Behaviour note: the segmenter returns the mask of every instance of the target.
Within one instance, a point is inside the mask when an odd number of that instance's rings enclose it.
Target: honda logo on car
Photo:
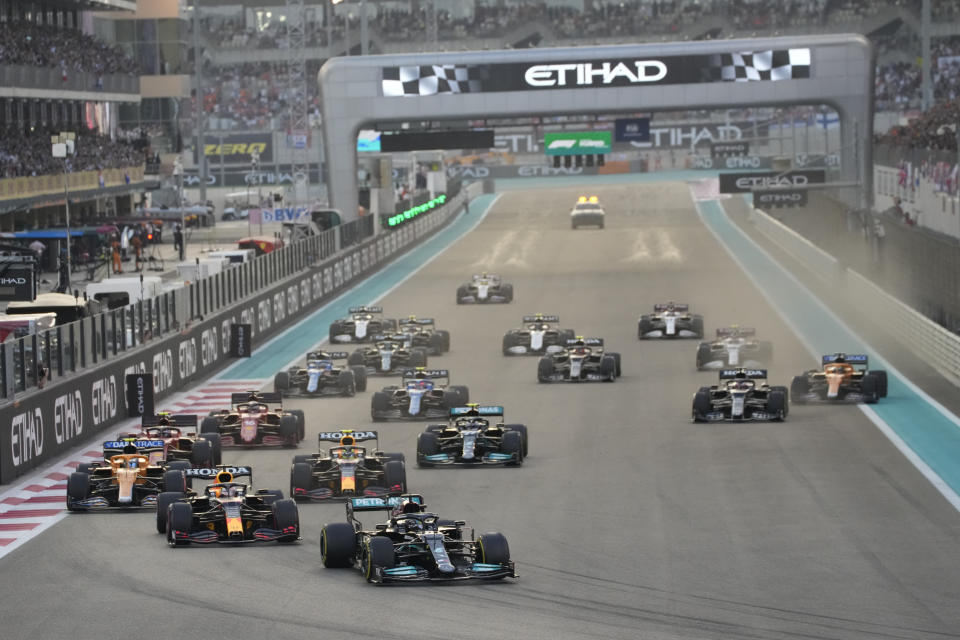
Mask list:
[[[536,65],[528,68],[523,75],[527,85],[535,87],[602,85],[609,85],[622,78],[630,83],[643,83],[658,82],[667,76],[667,67],[664,62],[657,60],[637,60],[632,63],[632,68],[623,62],[576,63],[562,64]]]
[[[185,475],[189,477],[209,477],[214,478],[219,472],[227,472],[235,476],[239,476],[244,475],[248,476],[252,474],[250,467],[221,467],[219,468],[192,468],[185,470]]]
[[[325,440],[330,440],[334,439],[338,440],[342,438],[346,435],[349,435],[357,439],[364,438],[377,438],[377,431],[357,431],[355,432],[351,432],[346,434],[342,432],[322,432],[319,434],[319,438]]]

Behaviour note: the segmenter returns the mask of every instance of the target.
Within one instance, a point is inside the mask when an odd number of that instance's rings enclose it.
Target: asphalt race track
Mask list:
[[[491,584],[379,587],[366,584],[358,571],[323,569],[319,551],[320,526],[345,517],[342,504],[300,504],[303,541],[290,547],[271,544],[170,549],[154,530],[153,513],[75,513],[0,561],[0,611],[3,639],[147,637],[509,639],[614,638],[673,639],[939,639],[960,637],[960,516],[855,407],[794,407],[784,424],[695,425],[689,421],[691,396],[698,386],[715,382],[716,374],[694,370],[695,341],[637,341],[636,317],[654,303],[674,299],[705,315],[707,331],[730,322],[753,326],[776,346],[771,384],[789,384],[790,376],[814,365],[810,355],[703,225],[683,183],[515,190],[503,194],[480,226],[381,301],[388,316],[430,315],[451,332],[452,350],[429,364],[450,369],[454,384],[469,384],[472,401],[505,405],[508,422],[524,422],[530,429],[531,455],[521,469],[417,469],[413,461],[420,422],[369,422],[370,392],[388,381],[375,378],[357,398],[291,400],[287,407],[306,409],[308,435],[299,452],[312,451],[319,431],[351,426],[379,429],[382,449],[407,453],[409,489],[425,494],[431,510],[507,536],[521,578]],[[615,383],[538,385],[535,358],[501,356],[501,336],[527,313],[557,314],[581,335],[605,337],[607,349],[622,352],[624,376]],[[455,306],[455,286],[483,268],[499,272],[516,287],[513,305]],[[224,452],[224,462],[253,465],[257,487],[288,490],[291,449]],[[598,193],[607,210],[607,229],[570,230],[568,212],[577,195]]]

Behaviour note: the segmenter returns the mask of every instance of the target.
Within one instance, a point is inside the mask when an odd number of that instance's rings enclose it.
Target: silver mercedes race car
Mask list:
[[[500,275],[484,273],[480,274],[474,274],[469,282],[458,287],[456,294],[456,304],[510,303],[513,299],[513,284],[503,283]]]
[[[538,314],[525,316],[522,318],[523,327],[509,330],[503,337],[502,346],[503,355],[538,355],[563,351],[566,346],[566,341],[575,338],[575,333],[573,329],[559,329],[559,316]]]
[[[756,329],[748,327],[733,326],[716,329],[716,339],[709,342],[701,342],[698,346],[696,357],[696,365],[699,370],[744,367],[751,368],[757,368],[769,365],[772,361],[772,343],[755,339]]]
[[[382,317],[383,309],[378,306],[356,306],[348,309],[348,316],[331,323],[329,330],[329,340],[331,344],[361,342],[369,342],[373,341],[373,336],[391,331],[396,329],[396,320]]]
[[[689,304],[667,303],[654,304],[654,313],[641,315],[638,324],[638,339],[659,338],[703,338],[703,319],[701,315],[689,313]]]

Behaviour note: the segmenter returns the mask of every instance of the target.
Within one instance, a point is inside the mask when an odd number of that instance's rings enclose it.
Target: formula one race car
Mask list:
[[[437,581],[441,582],[474,579],[499,579],[517,576],[506,539],[501,533],[486,533],[475,539],[466,537],[465,521],[441,520],[437,514],[424,512],[426,506],[421,495],[407,494],[401,496],[352,498],[346,505],[347,522],[325,524],[320,536],[321,557],[325,567],[352,567],[361,570],[369,583]],[[390,519],[372,530],[365,530],[354,514],[358,511],[390,511]]]
[[[313,351],[307,353],[305,366],[298,366],[276,373],[274,381],[274,392],[289,396],[300,395],[319,397],[333,395],[352,397],[358,391],[365,391],[367,387],[367,375],[366,368],[362,366],[344,367],[335,366],[333,360],[348,359],[349,354],[342,352]]]
[[[187,491],[187,486],[183,467],[171,468],[150,464],[146,455],[137,452],[137,446],[127,443],[118,454],[111,456],[108,462],[87,464],[67,478],[66,506],[69,511],[84,511],[92,509],[155,507],[159,493],[165,491]],[[184,468],[189,463],[180,463]]]
[[[788,414],[788,392],[785,386],[771,386],[765,383],[768,371],[761,369],[740,369],[720,370],[719,377],[719,384],[708,387],[701,387],[696,393],[693,400],[692,417],[694,422],[747,421],[782,421]]]
[[[451,408],[449,424],[429,424],[424,431],[417,436],[417,464],[422,467],[431,467],[437,465],[489,465],[504,464],[510,466],[520,466],[528,451],[528,428],[522,424],[503,424],[503,406],[485,406],[471,404],[466,406]],[[500,418],[495,421],[490,418]]]
[[[861,354],[836,354],[822,356],[822,370],[810,370],[793,378],[791,385],[791,392],[794,403],[821,402],[860,402],[871,404],[886,396],[888,383],[886,370],[868,370],[868,356]]]
[[[449,384],[449,371],[444,369],[429,370],[422,367],[403,371],[401,385],[386,386],[371,396],[371,415],[374,422],[392,419],[417,419],[433,417],[446,417],[451,407],[461,406],[469,402],[469,390],[467,386]]]
[[[524,327],[509,330],[503,337],[502,347],[503,355],[516,355],[541,354],[563,351],[566,341],[575,337],[574,329],[561,329],[557,326],[559,322],[559,316],[553,315],[545,315],[538,313],[531,316],[524,316],[522,320]]]
[[[450,350],[450,336],[449,331],[435,329],[435,321],[431,318],[420,318],[412,315],[398,321],[397,333],[409,336],[406,347],[420,347],[425,349],[429,355],[441,355]]]
[[[458,287],[456,294],[456,304],[485,303],[510,303],[513,299],[513,284],[502,283],[501,276],[484,272],[480,274],[473,274],[471,281]]]
[[[197,434],[198,416],[191,414],[176,415],[168,412],[160,412],[155,415],[142,417],[140,432],[120,434],[118,441],[130,442],[137,446],[137,453],[147,455],[151,464],[158,464],[163,461],[184,460],[194,467],[212,467],[221,463],[221,441],[218,433]],[[104,459],[107,460],[117,453],[119,442],[112,442],[110,447],[104,449]],[[157,446],[158,440],[163,445]]]
[[[329,328],[329,339],[331,344],[351,342],[372,342],[373,336],[396,329],[396,320],[382,318],[382,308],[378,306],[357,306],[348,309],[348,316],[332,323]]]
[[[639,339],[656,338],[703,338],[704,334],[703,325],[703,319],[701,315],[689,313],[689,305],[670,302],[654,304],[654,313],[641,315],[638,324],[638,335]]]
[[[557,382],[615,381],[621,374],[620,353],[604,352],[603,347],[604,342],[602,338],[585,338],[581,337],[566,341],[565,349],[559,352],[546,355],[539,359],[537,378],[540,383]]]
[[[770,364],[772,360],[772,343],[765,341],[760,341],[755,338],[756,329],[752,328],[734,326],[716,329],[716,339],[711,342],[701,342],[698,346],[696,357],[697,370],[743,367],[756,368]]]
[[[605,225],[605,212],[603,208],[600,204],[597,196],[580,196],[570,213],[571,221],[571,228],[576,229],[581,226],[596,226],[602,230]]]
[[[343,429],[337,432],[320,432],[319,443],[335,442],[339,445],[309,456],[295,456],[291,469],[290,492],[292,497],[319,500],[346,498],[359,495],[376,496],[391,493],[401,493],[407,490],[404,457],[403,453],[383,453],[376,445],[372,451],[355,445],[360,442],[378,439],[378,432]]]
[[[254,391],[231,394],[232,409],[213,411],[201,422],[201,433],[220,433],[222,446],[296,446],[305,437],[305,417],[302,410],[284,411],[281,406],[270,408],[270,404],[281,405],[283,396],[278,393],[259,393]]]
[[[359,348],[349,355],[348,364],[352,367],[365,367],[366,375],[394,375],[399,371],[412,367],[425,367],[427,362],[427,350],[421,347],[408,347],[409,336],[395,333],[374,335],[374,344]]]
[[[235,481],[237,477],[252,475],[249,467],[219,468],[214,481],[198,494],[164,493],[158,502],[157,530],[166,533],[167,543],[172,547],[198,543],[243,543],[269,541],[288,543],[300,540],[299,513],[294,499],[284,499],[280,490],[253,490],[251,485]]]

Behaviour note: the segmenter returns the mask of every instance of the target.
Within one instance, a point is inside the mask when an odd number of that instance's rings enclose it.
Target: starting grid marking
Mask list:
[[[60,460],[44,466],[34,473],[23,477],[20,483],[0,493],[0,558],[41,533],[68,515],[65,506],[67,479],[79,464],[100,460],[102,453],[99,449],[90,449],[88,444],[67,454]],[[201,419],[210,411],[230,407],[230,393],[262,388],[269,380],[258,379],[226,380],[218,378],[211,379],[188,391],[178,393],[160,405],[158,409],[179,413],[197,413]],[[140,421],[132,418],[103,433],[103,441],[118,433],[135,431]]]

